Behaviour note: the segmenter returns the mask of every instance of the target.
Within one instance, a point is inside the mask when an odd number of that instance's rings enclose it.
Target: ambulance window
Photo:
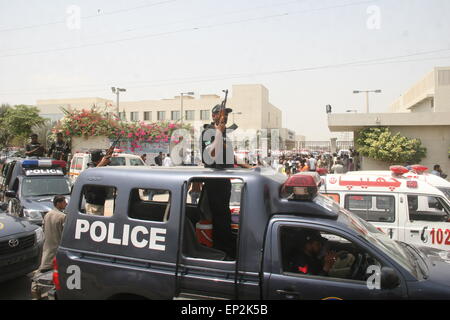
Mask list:
[[[112,216],[114,212],[115,204],[115,200],[117,196],[117,192],[115,187],[94,185],[84,185],[82,191],[82,195],[80,205],[80,212],[86,214],[96,215],[101,216]]]
[[[148,221],[161,222],[165,222],[169,220],[170,206],[170,191],[158,189],[150,189],[136,188],[131,190],[129,204],[128,215],[130,218]]]
[[[445,222],[449,222],[450,216],[450,209],[446,203],[441,199],[437,197],[432,196],[418,195],[407,195],[408,201],[409,219],[412,221],[424,221]]]
[[[345,208],[349,210],[357,215],[361,218],[367,221],[374,222],[395,222],[395,199],[393,196],[375,195],[345,195]]]
[[[83,168],[82,163],[83,165],[83,159],[82,157],[78,157],[76,160],[75,165],[75,169],[78,170],[82,170]]]

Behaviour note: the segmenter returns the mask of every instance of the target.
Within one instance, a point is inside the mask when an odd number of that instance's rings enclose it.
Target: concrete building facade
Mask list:
[[[445,173],[450,174],[450,160],[449,156],[450,146],[450,67],[437,67],[416,83],[395,101],[390,106],[387,113],[362,113],[328,114],[328,124],[330,131],[353,131],[356,137],[358,131],[364,128],[381,126],[389,128],[392,133],[398,133],[409,138],[417,138],[421,140],[423,146],[427,148],[427,157],[421,161],[431,170],[435,164],[439,164]],[[387,169],[388,164],[368,158],[362,157],[362,170],[368,170]]]
[[[282,127],[282,111],[270,102],[268,89],[260,84],[243,84],[241,85],[233,85],[229,93],[227,101],[227,107],[232,108],[233,112],[229,115],[228,124],[236,123],[239,127],[232,136],[255,133],[263,129],[268,129],[270,136],[270,129],[280,129],[280,136],[290,148],[295,148],[295,132]],[[201,94],[197,96],[182,95],[169,99],[133,101],[119,101],[120,117],[128,121],[149,122],[167,121],[171,122],[180,121],[183,113],[183,123],[190,124],[197,130],[201,130],[204,124],[208,124],[212,121],[211,116],[211,109],[216,105],[221,103],[224,95],[208,94]],[[71,108],[76,109],[89,108],[94,105],[101,109],[115,114],[117,110],[114,100],[99,98],[79,98],[72,99],[38,100],[37,103],[41,116],[57,120],[63,117],[62,108]],[[121,98],[126,97],[126,93]]]

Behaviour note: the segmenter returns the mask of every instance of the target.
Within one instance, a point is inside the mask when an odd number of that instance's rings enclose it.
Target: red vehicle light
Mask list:
[[[316,172],[302,172],[289,177],[282,187],[281,192],[281,197],[290,200],[310,200],[314,198],[318,192],[321,181],[319,174]]]
[[[60,160],[52,160],[52,165],[54,166],[58,166],[62,168],[65,168],[67,164],[66,165],[66,161]]]
[[[421,165],[412,165],[411,167],[412,171],[413,171],[418,174],[422,174],[424,172],[428,170],[428,167]]]
[[[415,180],[411,180],[413,181],[407,181],[406,185],[407,185],[408,188],[418,188],[418,182]]]
[[[402,175],[409,172],[409,171],[406,167],[397,165],[398,166],[390,166],[390,168],[389,168],[392,173],[396,175]]]
[[[58,269],[58,264],[56,258],[56,256],[53,260],[53,281],[56,290],[60,290],[61,288]]]

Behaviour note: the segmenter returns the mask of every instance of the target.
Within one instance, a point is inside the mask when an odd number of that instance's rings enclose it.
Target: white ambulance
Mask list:
[[[347,174],[330,174],[323,178],[323,183],[321,187],[321,193],[333,199],[344,207],[372,224],[395,240],[399,240],[408,243],[427,246],[450,251],[450,202],[444,193],[428,183],[417,178],[409,177],[409,170],[400,166],[392,166],[390,174],[385,172],[371,173],[363,172]]]
[[[88,151],[84,153],[75,153],[71,161],[69,172],[68,174],[70,179],[74,183],[81,172],[87,168],[89,162],[91,162],[91,155]],[[140,156],[129,154],[123,153],[121,149],[115,149],[114,153],[110,159],[111,160],[109,166],[144,166],[146,165]]]

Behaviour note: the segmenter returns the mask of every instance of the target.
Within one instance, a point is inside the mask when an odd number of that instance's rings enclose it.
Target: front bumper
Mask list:
[[[39,268],[42,252],[42,243],[37,243],[31,248],[9,255],[0,256],[0,282],[2,282],[22,276],[27,274],[38,269]]]

